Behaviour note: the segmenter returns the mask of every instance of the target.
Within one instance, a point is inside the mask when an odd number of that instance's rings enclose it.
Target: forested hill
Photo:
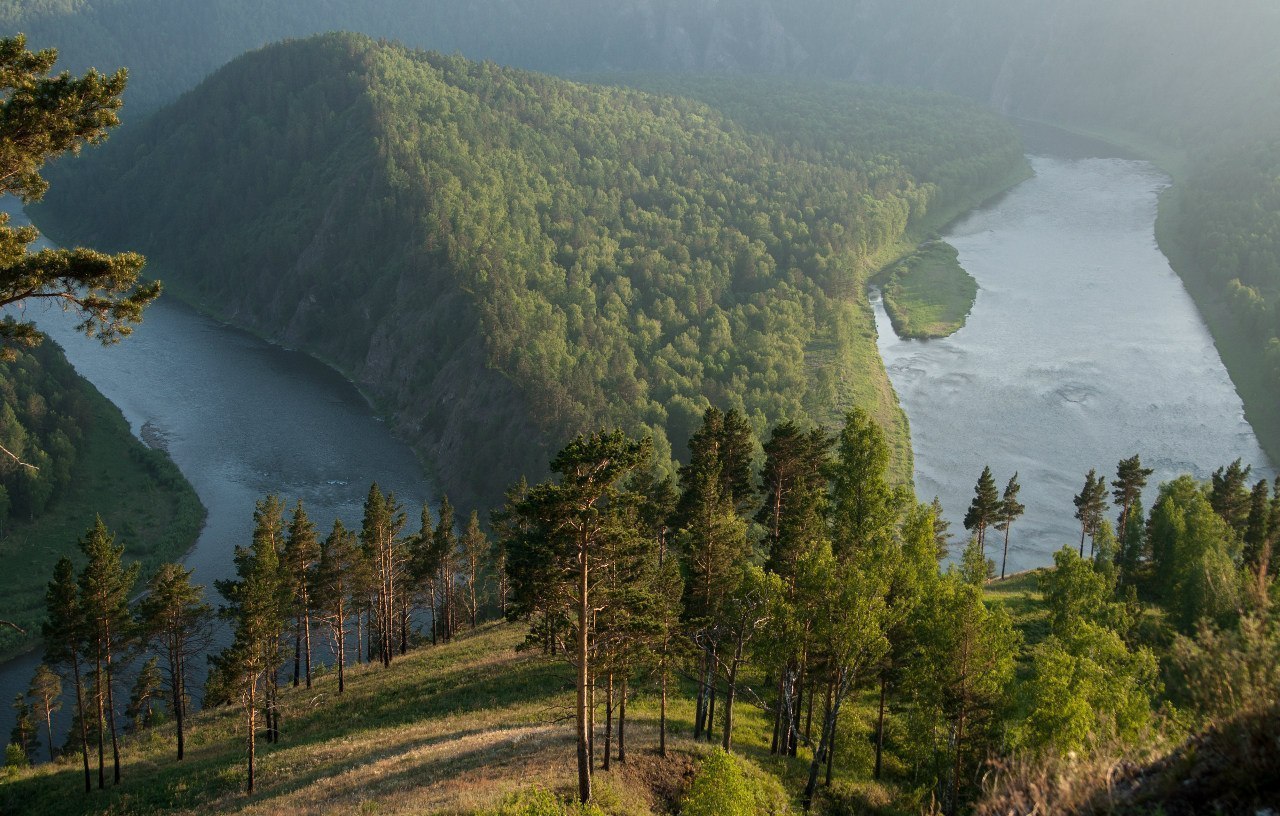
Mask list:
[[[669,440],[687,440],[708,402],[740,410],[763,431],[764,417],[827,420],[854,403],[870,408],[892,432],[900,476],[910,473],[905,424],[879,360],[863,286],[870,259],[947,202],[975,201],[1025,171],[1017,135],[1009,126],[972,104],[933,94],[902,94],[837,85],[759,97],[759,113],[739,125],[728,86],[700,83],[698,95],[724,106],[625,89],[590,86],[341,34],[272,46],[238,59],[173,105],[60,171],[35,219],[56,238],[140,249],[171,290],[251,329],[329,360],[363,386],[432,461],[454,497],[493,501],[511,472],[542,473],[550,449],[575,431],[609,423],[654,436],[659,456],[670,456]],[[874,122],[843,135],[841,122]]]

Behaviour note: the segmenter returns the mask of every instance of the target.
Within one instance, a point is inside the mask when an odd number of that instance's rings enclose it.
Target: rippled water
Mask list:
[[[207,523],[194,548],[182,559],[216,605],[213,581],[233,574],[232,547],[251,543],[253,503],[271,491],[290,502],[300,498],[323,536],[337,517],[357,529],[370,482],[396,493],[414,524],[419,507],[435,493],[408,447],[394,438],[357,390],[338,374],[304,354],[278,347],[204,316],[165,296],[148,309],[144,322],[123,342],[108,349],[75,333],[72,319],[58,310],[30,309],[26,314],[63,347],[72,364],[123,412],[134,432],[152,444],[162,444],[196,490],[208,511]],[[0,667],[0,733],[7,735],[14,718],[6,702],[25,689],[39,658],[28,655]]]
[[[954,531],[964,533],[961,523],[983,464],[990,464],[1000,487],[1017,470],[1027,511],[1010,534],[1010,571],[1050,564],[1052,552],[1080,537],[1072,502],[1090,467],[1113,477],[1117,461],[1136,453],[1156,471],[1144,496],[1149,507],[1157,483],[1186,471],[1206,479],[1213,469],[1240,456],[1261,476],[1271,476],[1269,464],[1244,416],[1242,405],[1197,310],[1153,238],[1157,196],[1170,180],[1146,162],[1112,159],[1032,158],[1035,175],[997,202],[964,218],[945,237],[981,288],[966,326],[949,338],[925,341],[898,340],[880,303],[875,304],[880,350],[911,424],[917,494],[925,501],[938,494]]]

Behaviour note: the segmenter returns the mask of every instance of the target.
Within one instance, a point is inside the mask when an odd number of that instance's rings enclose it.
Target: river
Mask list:
[[[275,346],[205,316],[164,295],[146,311],[144,322],[122,343],[107,348],[74,332],[72,318],[56,309],[31,308],[26,315],[62,347],[75,368],[120,408],[137,436],[165,448],[197,492],[208,513],[206,525],[192,550],[182,559],[215,606],[218,600],[212,581],[233,575],[232,547],[251,543],[254,503],[268,493],[277,493],[291,504],[300,498],[323,536],[337,517],[357,530],[369,484],[376,480],[384,491],[393,491],[407,510],[410,527],[416,528],[419,509],[435,492],[409,448],[393,436],[356,388],[333,370],[302,353]],[[0,665],[0,734],[7,735],[14,719],[7,702],[26,687],[39,658],[31,654]],[[17,211],[14,223],[26,220]]]
[[[1159,482],[1188,471],[1201,479],[1240,456],[1258,477],[1273,475],[1211,338],[1193,302],[1154,241],[1157,196],[1170,180],[1147,162],[1101,158],[1070,159],[1032,156],[1035,176],[954,225],[943,238],[958,249],[960,262],[981,287],[966,326],[949,338],[923,341],[898,339],[877,297],[875,305],[880,351],[911,425],[917,493],[923,501],[939,495],[953,533],[963,534],[962,521],[982,467],[990,464],[1000,490],[1016,470],[1026,513],[1010,530],[1009,571],[1048,565],[1054,551],[1081,538],[1072,500],[1090,467],[1113,479],[1117,462],[1137,452],[1155,472],[1143,496],[1149,509]],[[958,556],[964,535],[954,536],[952,552]]]

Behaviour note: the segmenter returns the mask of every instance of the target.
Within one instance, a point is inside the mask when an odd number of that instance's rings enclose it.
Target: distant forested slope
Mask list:
[[[330,35],[266,48],[237,60],[171,107],[60,171],[36,219],[57,238],[141,249],[171,289],[245,326],[330,360],[363,386],[432,460],[449,490],[492,501],[510,472],[541,473],[549,448],[581,429],[609,423],[653,435],[663,457],[686,440],[708,403],[743,411],[762,431],[766,416],[825,421],[854,403],[870,408],[894,433],[900,475],[910,473],[905,425],[875,349],[873,321],[862,290],[871,258],[944,203],[999,186],[1024,169],[1016,132],[992,114],[952,97],[831,85],[809,94],[769,93],[763,84],[750,117],[727,84],[703,83],[696,91],[714,104],[627,89],[591,86],[395,46],[354,35]]]

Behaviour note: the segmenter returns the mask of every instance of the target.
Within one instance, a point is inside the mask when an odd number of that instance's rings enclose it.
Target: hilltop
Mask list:
[[[973,205],[1024,175],[1017,132],[977,106],[942,95],[833,84],[759,95],[753,108],[731,84],[696,84],[698,99],[577,83],[339,34],[272,46],[234,61],[178,102],[81,161],[63,164],[47,201],[32,214],[53,238],[141,250],[171,292],[243,327],[331,362],[364,389],[435,468],[446,490],[468,503],[495,503],[502,488],[497,473],[541,474],[550,451],[575,432],[608,424],[652,436],[661,461],[678,454],[708,403],[741,410],[761,432],[767,416],[832,423],[852,404],[867,407],[890,432],[899,479],[910,479],[910,453],[905,423],[874,346],[874,325],[864,290],[869,272],[907,247],[914,230]]]

